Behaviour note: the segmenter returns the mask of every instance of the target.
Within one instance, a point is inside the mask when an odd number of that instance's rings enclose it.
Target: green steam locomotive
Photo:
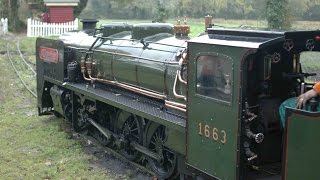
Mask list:
[[[282,108],[282,113],[278,112],[281,103],[297,96],[313,86],[312,81],[306,81],[307,77],[316,75],[312,72],[303,72],[301,58],[305,53],[320,51],[320,31],[271,32],[267,31],[207,28],[206,32],[194,38],[188,38],[189,26],[160,23],[147,23],[132,25],[125,23],[110,23],[98,28],[65,34],[57,40],[37,38],[37,86],[39,115],[55,114],[69,120],[76,132],[87,131],[104,145],[112,147],[129,160],[145,164],[161,179],[170,179],[178,177],[182,179],[239,179],[243,180],[258,179],[264,180],[283,179],[287,180],[318,179],[318,167],[320,147],[316,142],[316,138],[320,136],[320,114],[317,110],[318,100],[314,98],[305,110],[297,110],[294,106]],[[280,114],[284,120],[285,126],[281,125]]]

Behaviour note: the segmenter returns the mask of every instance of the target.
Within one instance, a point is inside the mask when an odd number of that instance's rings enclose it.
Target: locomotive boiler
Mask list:
[[[114,148],[127,159],[146,165],[161,179],[181,178],[218,179],[316,179],[316,163],[320,158],[317,153],[320,147],[314,145],[314,138],[320,135],[318,131],[320,114],[314,111],[297,109],[293,106],[287,107],[283,116],[286,120],[286,125],[281,127],[279,111],[280,104],[312,87],[312,82],[304,81],[306,77],[316,75],[310,72],[302,72],[301,53],[320,51],[320,31],[271,32],[267,31],[208,28],[206,32],[194,38],[188,38],[189,25],[174,25],[163,23],[146,23],[131,25],[124,23],[109,23],[97,29],[69,33],[62,36],[57,40],[37,38],[37,86],[39,115],[54,114],[70,121],[75,131],[80,132],[87,131],[104,145]]]

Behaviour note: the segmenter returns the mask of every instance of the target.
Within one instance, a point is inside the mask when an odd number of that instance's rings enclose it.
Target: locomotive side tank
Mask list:
[[[317,167],[315,162],[320,161],[319,146],[313,146],[312,137],[318,137],[320,113],[286,107],[286,126],[280,127],[279,105],[313,87],[311,82],[306,82],[304,78],[315,74],[301,71],[301,54],[310,51],[320,52],[320,31],[280,32],[208,28],[207,32],[198,37],[191,39],[181,34],[188,31],[188,27],[183,26],[175,27],[179,32],[172,33],[173,26],[168,24],[141,24],[132,26],[122,23],[112,23],[91,33],[77,32],[61,37],[62,41],[39,38],[37,42],[37,82],[39,115],[54,113],[64,117],[71,122],[73,129],[78,132],[87,131],[103,144],[114,148],[129,160],[146,165],[161,179],[171,179],[180,174],[180,178],[204,179],[269,180],[282,179],[297,180],[305,178],[315,180]],[[299,169],[296,158],[305,165]],[[313,106],[317,105],[318,99],[314,99]],[[306,165],[311,162],[312,166]]]

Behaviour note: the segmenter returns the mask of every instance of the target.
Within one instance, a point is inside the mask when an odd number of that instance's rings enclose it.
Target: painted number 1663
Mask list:
[[[204,136],[203,135],[207,138],[213,139],[216,142],[220,141],[222,144],[226,144],[227,140],[227,135],[225,130],[219,130],[218,128],[214,127],[210,127],[209,125],[203,124],[200,122],[198,125],[199,131],[200,132],[198,132],[200,136]]]

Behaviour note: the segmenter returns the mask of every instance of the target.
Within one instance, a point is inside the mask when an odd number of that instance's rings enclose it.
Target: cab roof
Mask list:
[[[315,37],[320,35],[320,31],[299,31],[281,32],[269,31],[249,30],[229,29],[213,28],[209,28],[207,34],[191,39],[189,42],[210,44],[227,46],[247,48],[257,49],[272,45],[283,41],[286,39],[315,39]]]

